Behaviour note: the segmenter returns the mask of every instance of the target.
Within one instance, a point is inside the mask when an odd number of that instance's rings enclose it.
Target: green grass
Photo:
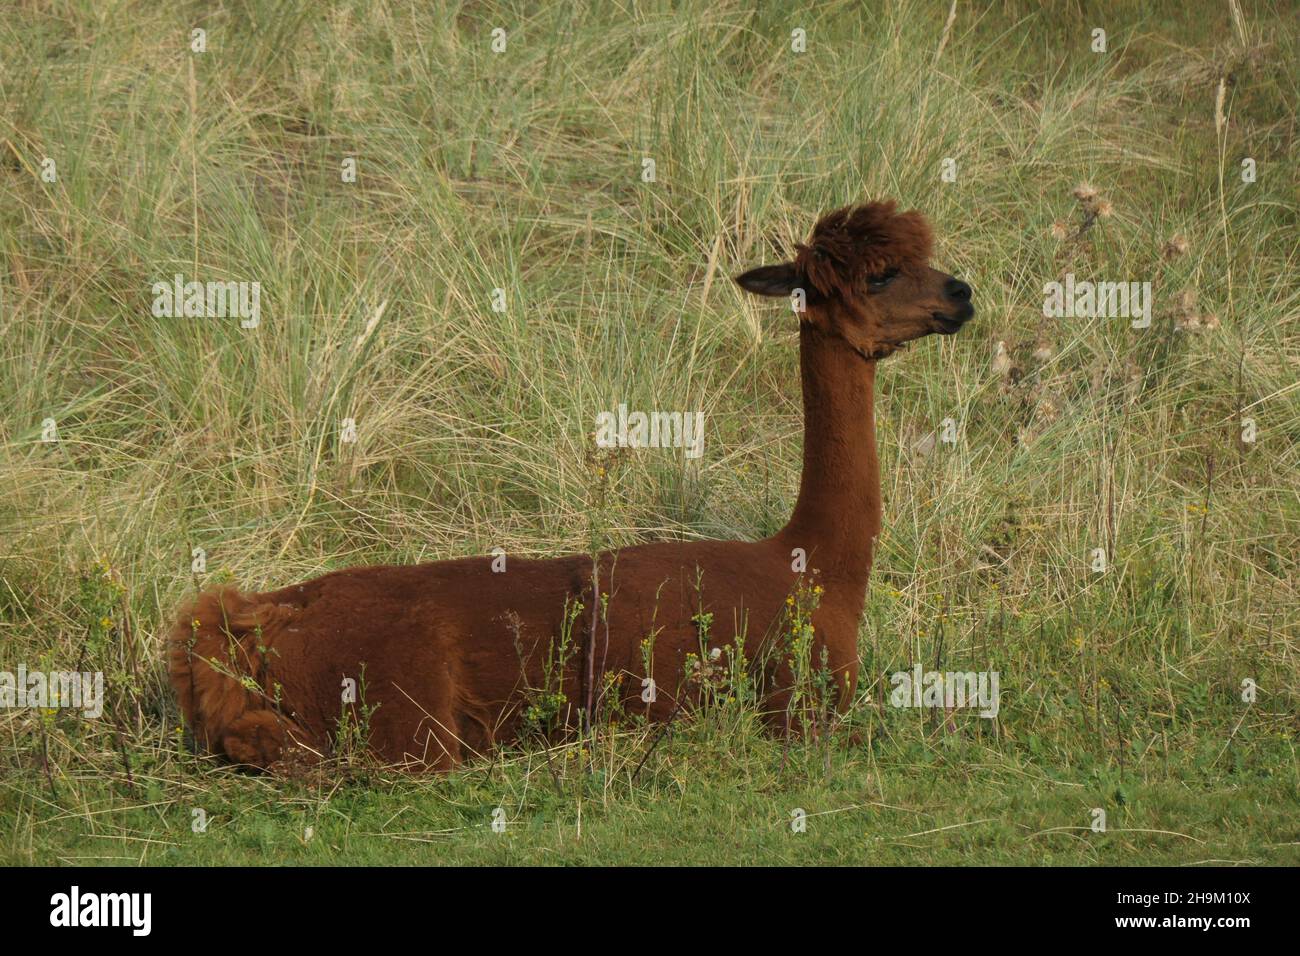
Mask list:
[[[942,5],[897,3],[614,5],[342,3],[21,2],[0,24],[0,668],[102,669],[110,692],[103,719],[0,710],[0,862],[301,863],[1300,863],[1296,742],[1300,679],[1300,300],[1296,171],[1297,11],[1279,0],[1129,4],[960,3],[950,31]],[[771,740],[742,707],[684,720],[632,777],[656,730],[630,725],[553,751],[521,747],[445,778],[412,780],[358,763],[319,778],[248,777],[186,753],[161,663],[161,636],[181,600],[200,585],[280,586],[349,564],[431,560],[492,550],[544,556],[658,538],[763,537],[784,523],[797,487],[801,434],[795,330],[788,310],[743,297],[728,276],[785,256],[824,210],[879,195],[925,210],[940,233],[935,265],[972,282],[980,316],[960,337],[926,340],[881,365],[877,408],[886,514],[861,637],[864,682],[845,730],[832,744]],[[888,674],[921,661],[931,668],[1000,671],[1003,703],[997,721],[887,708]],[[619,405],[705,412],[705,456],[656,450],[593,456],[595,415]],[[1155,322],[1142,332],[1120,319],[1043,319],[1043,285],[1069,270],[1081,278],[1152,282]],[[153,318],[151,284],[174,275],[261,282],[262,321]],[[1072,241],[1084,211],[1071,190],[1090,182],[1114,210]],[[947,417],[961,425],[956,446],[924,440]],[[992,367],[994,342],[1006,342],[1013,370]],[[207,29],[207,52],[189,52],[193,27]],[[1106,809],[1108,832],[1090,832],[1092,808]],[[1095,26],[1107,29],[1107,53],[1089,51]],[[1256,420],[1258,440],[1239,442],[1242,417]],[[957,183],[940,182],[942,159],[957,160]],[[1095,547],[1109,552],[1105,575],[1088,567]],[[358,182],[340,180],[345,157],[358,158]],[[807,53],[790,52],[793,28],[807,30]],[[340,442],[343,418],[356,419],[357,443]],[[495,26],[508,30],[505,53],[489,50]],[[1258,180],[1241,182],[1242,158],[1257,160]],[[806,833],[789,827],[795,807],[809,813]],[[191,572],[193,548],[206,550],[207,572]],[[491,289],[506,290],[507,312],[491,310]]]

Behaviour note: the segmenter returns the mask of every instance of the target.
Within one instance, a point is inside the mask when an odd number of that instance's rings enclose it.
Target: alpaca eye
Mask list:
[[[881,274],[867,278],[869,286],[872,290],[880,290],[884,288],[898,276],[898,269],[891,269]]]

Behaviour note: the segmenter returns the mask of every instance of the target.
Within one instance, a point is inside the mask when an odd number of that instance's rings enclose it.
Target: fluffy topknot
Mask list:
[[[906,270],[924,265],[930,259],[933,233],[922,214],[914,210],[896,214],[896,203],[891,200],[845,207],[825,215],[815,226],[808,244],[798,244],[795,266],[825,296],[837,294],[848,296],[865,294],[869,277],[879,275],[893,269]]]

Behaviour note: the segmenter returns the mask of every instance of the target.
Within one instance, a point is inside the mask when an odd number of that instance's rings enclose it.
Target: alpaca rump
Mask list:
[[[267,680],[267,642],[274,639],[290,609],[259,600],[260,595],[248,595],[228,587],[204,593],[182,609],[168,639],[169,676],[187,725],[198,744],[208,751],[223,753],[238,763],[264,767],[278,759],[292,732],[298,738],[303,732],[281,712],[262,687]]]
[[[831,704],[842,709],[856,692],[858,630],[882,512],[874,420],[876,363],[907,342],[932,333],[953,334],[973,315],[970,286],[929,267],[930,229],[918,212],[897,213],[891,202],[840,209],[821,219],[793,261],[755,268],[735,279],[749,293],[786,298],[802,290],[807,306],[798,323],[805,436],[799,492],[791,519],[775,536],[759,541],[661,542],[600,555],[534,560],[508,557],[503,570],[489,557],[417,565],[349,568],[275,591],[249,594],[229,587],[204,593],[182,612],[169,637],[170,679],[198,746],[242,764],[268,769],[293,751],[313,758],[331,755],[344,728],[364,724],[369,746],[386,761],[441,771],[514,739],[536,722],[541,699],[549,730],[575,723],[602,703],[664,721],[691,704],[714,654],[743,642],[769,714],[789,728],[795,671],[824,670]],[[806,620],[798,597],[815,591],[819,599]]]

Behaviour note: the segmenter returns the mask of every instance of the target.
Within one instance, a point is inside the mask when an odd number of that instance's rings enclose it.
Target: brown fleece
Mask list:
[[[895,212],[896,203],[891,200],[845,207],[823,216],[816,225],[808,244],[798,244],[795,265],[823,295],[860,296],[865,294],[868,280],[894,269],[905,271],[925,266],[931,256],[932,234],[928,223],[920,213],[914,210],[899,214]]]

